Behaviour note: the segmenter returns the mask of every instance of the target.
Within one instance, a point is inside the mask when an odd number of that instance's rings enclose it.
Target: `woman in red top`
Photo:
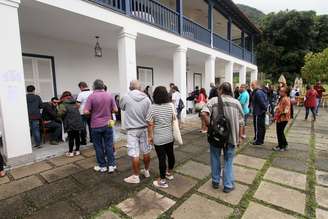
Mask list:
[[[288,146],[288,143],[285,136],[284,131],[291,117],[291,102],[289,97],[289,91],[287,87],[281,87],[279,91],[279,94],[280,98],[278,102],[278,104],[275,110],[275,114],[274,118],[276,122],[276,129],[278,142],[278,146],[274,147],[273,150],[276,151],[286,151]]]
[[[309,113],[310,109],[311,110],[313,117],[313,121],[317,120],[316,119],[316,112],[315,112],[317,104],[317,98],[318,94],[316,90],[310,85],[307,85],[306,90],[307,88],[307,93],[306,93],[304,105],[306,110],[305,120],[307,120]]]
[[[198,96],[195,101],[197,105],[198,104],[199,104],[203,106],[207,103],[207,99],[206,90],[203,88],[201,88]],[[199,132],[206,133],[207,133],[207,127],[205,123],[205,119],[204,121],[201,116],[201,131]]]

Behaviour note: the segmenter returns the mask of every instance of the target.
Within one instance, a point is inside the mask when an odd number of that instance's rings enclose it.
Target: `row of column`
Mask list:
[[[0,60],[2,61],[0,67],[0,108],[2,137],[4,145],[4,154],[7,159],[18,157],[32,153],[29,123],[27,109],[22,57],[20,34],[18,16],[18,12],[19,0],[0,0],[0,14],[8,19],[0,19],[0,27],[2,31],[0,35],[0,47],[4,52],[0,53]],[[136,65],[136,43],[137,33],[132,31],[123,29],[118,38],[118,64],[120,84],[120,92],[123,96],[128,90],[130,81],[137,78]],[[181,46],[176,49],[173,55],[173,82],[180,88],[182,97],[185,101],[187,95],[186,70],[187,48]],[[209,89],[210,82],[215,82],[215,63],[216,57],[209,55],[205,62],[205,87]],[[225,66],[225,80],[231,83],[233,82],[233,62],[228,62]],[[246,81],[246,67],[243,67],[240,79],[244,84]],[[181,115],[185,117],[185,110]],[[258,76],[253,75],[253,79]]]

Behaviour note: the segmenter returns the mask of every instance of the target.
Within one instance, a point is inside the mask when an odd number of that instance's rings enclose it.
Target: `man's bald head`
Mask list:
[[[129,89],[132,91],[133,90],[141,90],[141,83],[137,80],[132,80],[130,83]]]

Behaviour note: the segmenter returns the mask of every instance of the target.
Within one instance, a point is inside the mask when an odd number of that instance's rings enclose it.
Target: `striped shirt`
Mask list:
[[[154,145],[162,145],[167,144],[173,142],[173,130],[172,126],[173,120],[173,112],[172,103],[168,103],[164,104],[160,104],[162,105],[154,104],[152,106],[150,112],[147,116],[147,121],[152,121],[154,124],[154,135],[153,137],[154,141]]]
[[[238,144],[239,138],[239,127],[243,125],[244,125],[243,115],[243,111],[239,101],[230,96],[225,95],[221,95],[223,104],[224,115],[229,122],[230,127],[231,131],[229,137],[228,143],[229,143],[236,146]],[[213,112],[213,106],[218,103],[218,97],[214,97],[216,98],[213,98],[203,107],[202,112],[207,112],[210,116]]]

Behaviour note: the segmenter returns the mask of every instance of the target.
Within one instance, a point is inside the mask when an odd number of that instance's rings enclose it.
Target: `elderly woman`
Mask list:
[[[288,144],[288,143],[285,136],[284,131],[291,117],[291,102],[288,96],[289,91],[288,93],[287,87],[281,87],[279,91],[279,94],[280,98],[278,102],[278,104],[275,111],[275,116],[274,118],[276,122],[276,129],[278,141],[278,146],[277,146],[272,149],[275,151],[280,151],[282,152],[287,150]]]

